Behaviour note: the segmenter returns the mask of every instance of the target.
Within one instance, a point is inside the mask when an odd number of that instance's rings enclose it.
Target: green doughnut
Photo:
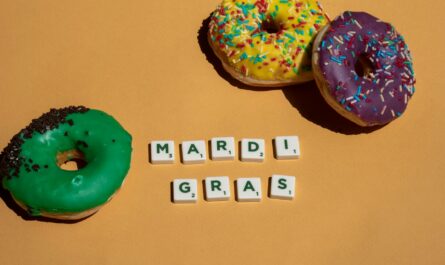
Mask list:
[[[79,219],[91,215],[107,202],[120,188],[130,167],[132,149],[131,145],[132,137],[114,118],[104,112],[83,107],[69,107],[60,109],[52,109],[37,119],[33,120],[31,124],[14,136],[9,144],[0,155],[0,176],[2,180],[3,187],[10,192],[17,204],[26,210],[33,216],[42,216],[59,219]],[[63,163],[74,160],[86,163],[84,167],[72,171],[60,168]]]

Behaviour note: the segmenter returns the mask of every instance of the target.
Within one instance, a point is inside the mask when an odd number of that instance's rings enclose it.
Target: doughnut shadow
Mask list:
[[[197,36],[198,43],[203,54],[205,55],[206,59],[213,67],[218,74],[220,76],[232,85],[240,89],[250,90],[259,92],[264,91],[280,89],[291,104],[306,119],[322,127],[337,133],[348,135],[365,134],[370,133],[385,126],[363,127],[359,126],[345,118],[339,114],[327,104],[319,92],[317,86],[314,81],[292,86],[279,88],[262,88],[249,86],[237,80],[225,71],[220,60],[213,52],[207,39],[208,26],[211,19],[211,13],[207,18],[203,20]]]
[[[297,109],[302,116],[308,120],[322,127],[337,133],[348,135],[367,134],[382,128],[386,126],[386,125],[367,127],[362,127],[350,121],[339,114],[330,106],[328,104],[321,95],[314,80],[306,83],[297,85],[298,86],[284,88],[282,89],[283,93],[292,106]]]

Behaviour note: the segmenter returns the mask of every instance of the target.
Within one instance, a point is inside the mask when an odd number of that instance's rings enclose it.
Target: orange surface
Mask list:
[[[445,147],[444,90],[443,14],[444,2],[412,0],[401,1],[377,0],[355,1],[324,0],[324,7],[333,18],[344,10],[364,10],[393,23],[406,38],[412,51],[418,80],[417,91],[404,117],[376,131],[358,130],[340,118],[324,104],[313,83],[284,89],[256,90],[241,86],[227,78],[206,46],[200,28],[220,0],[156,1],[123,0],[107,1],[22,1],[2,1],[0,5],[0,147],[6,146],[10,138],[33,119],[52,107],[80,104],[104,110],[115,116],[134,136],[134,158],[125,186],[113,201],[92,217],[76,224],[66,224],[24,220],[0,199],[0,264],[312,264],[430,264],[445,264],[445,209]],[[229,175],[232,181],[241,176],[260,176],[266,192],[268,177],[273,173],[297,175],[297,197],[294,201],[264,200],[260,203],[221,202],[208,203],[200,199],[196,205],[175,205],[170,202],[170,182],[175,178],[202,178],[212,175]],[[267,157],[265,163],[209,162],[204,165],[171,165],[155,166],[148,163],[148,141],[167,138],[179,141],[230,135],[236,137],[261,137],[267,140]],[[298,134],[301,140],[302,158],[296,161],[273,160],[271,140],[275,135]]]

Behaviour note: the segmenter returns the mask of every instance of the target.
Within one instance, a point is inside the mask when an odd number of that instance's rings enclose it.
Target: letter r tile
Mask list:
[[[211,139],[211,159],[214,160],[234,160],[235,156],[235,142],[234,137],[216,137]]]
[[[216,201],[229,200],[231,195],[229,177],[225,176],[220,176],[222,177],[207,177],[205,180],[205,184],[206,200],[209,201]]]

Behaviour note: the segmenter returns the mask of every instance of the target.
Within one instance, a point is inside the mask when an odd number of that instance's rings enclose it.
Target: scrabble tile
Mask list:
[[[279,136],[275,138],[275,154],[277,159],[295,159],[299,158],[300,154],[300,147],[299,140],[298,136]]]
[[[262,196],[261,185],[261,179],[259,178],[240,178],[236,180],[237,196],[237,201],[242,202],[250,202],[261,201]]]
[[[264,139],[242,139],[241,142],[241,160],[243,161],[247,161],[260,162],[264,161],[265,153],[265,143]]]
[[[276,199],[283,199],[292,200],[295,196],[295,177],[293,176],[276,175],[272,175],[270,185],[270,197]]]
[[[233,137],[216,137],[211,139],[211,159],[214,160],[234,160],[235,156],[235,141]]]
[[[198,194],[197,191],[197,180],[195,179],[175,179],[173,182],[173,201],[176,203],[193,203],[197,201]]]
[[[229,200],[231,195],[229,177],[225,176],[220,176],[222,177],[207,177],[205,180],[205,184],[206,200],[209,201],[214,201]]]
[[[206,160],[206,146],[205,141],[201,140],[197,140],[199,141],[186,141],[182,142],[182,149],[181,147],[182,155],[182,160],[184,164],[189,164],[204,163]]]
[[[150,154],[151,158],[150,160],[152,164],[167,164],[174,163],[175,159],[174,141],[166,140],[168,141],[152,141],[150,145]]]

